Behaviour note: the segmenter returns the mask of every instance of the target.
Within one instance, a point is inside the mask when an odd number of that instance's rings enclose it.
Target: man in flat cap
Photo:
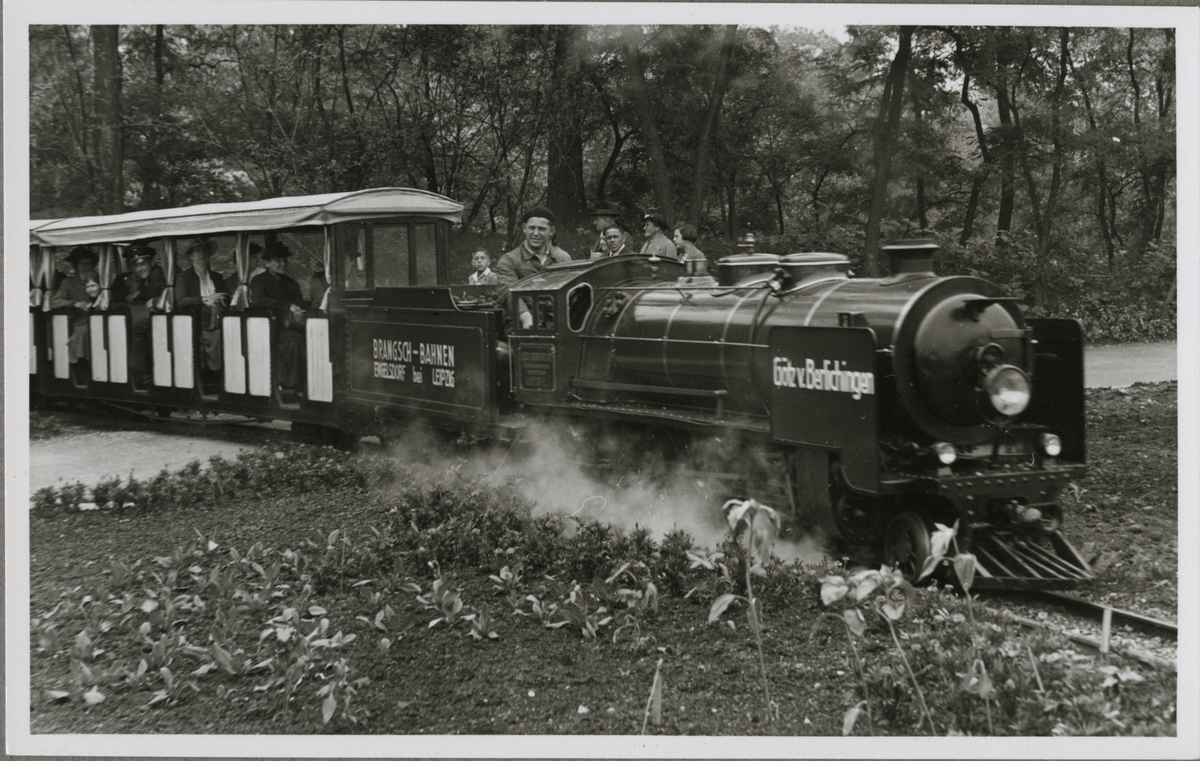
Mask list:
[[[515,282],[542,272],[549,265],[571,261],[568,253],[554,246],[555,222],[553,214],[547,208],[538,206],[528,209],[521,217],[523,241],[519,247],[502,255],[494,269],[500,287],[498,294],[501,303],[507,303],[509,290]],[[524,329],[532,328],[534,318],[527,303],[520,301],[517,308],[517,318],[519,326]]]
[[[591,259],[611,255],[610,244],[605,238],[606,231],[612,227],[620,228],[619,218],[621,213],[618,205],[612,202],[600,201],[595,204],[591,213],[592,223],[599,237],[590,249]],[[623,245],[629,244],[630,240],[622,240]]]
[[[644,215],[643,219],[644,227],[644,234],[648,237],[640,252],[644,255],[656,256],[663,259],[677,260],[678,256],[675,245],[667,235],[672,229],[659,213],[651,211]]]

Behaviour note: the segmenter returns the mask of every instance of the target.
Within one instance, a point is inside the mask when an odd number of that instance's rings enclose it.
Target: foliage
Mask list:
[[[102,481],[89,488],[78,482],[38,490],[33,497],[31,509],[40,513],[97,508],[114,511],[139,513],[177,509],[193,509],[244,496],[301,494],[316,490],[360,490],[366,485],[366,479],[349,454],[329,448],[317,448],[300,445],[283,445],[250,452],[240,452],[234,462],[218,456],[210,458],[207,468],[195,460],[174,474],[165,470],[147,480],[114,478]]]
[[[848,27],[842,40],[800,28],[738,26],[726,46],[727,28],[708,25],[621,26],[369,25],[120,26],[120,108],[126,207],[133,210],[401,185],[428,189],[461,200],[467,209],[450,268],[455,280],[465,279],[467,257],[477,244],[498,252],[514,246],[520,210],[545,201],[558,209],[560,243],[578,257],[591,241],[588,202],[617,201],[632,232],[649,206],[678,210],[701,231],[700,248],[713,256],[727,254],[743,229],[754,229],[766,251],[829,250],[846,253],[860,271],[871,197],[881,198],[884,239],[924,230],[941,238],[945,273],[982,272],[1010,286],[1040,313],[1081,317],[1094,341],[1173,336],[1176,106],[1173,29],[993,27],[918,27],[913,33],[894,141],[875,141],[888,72],[901,31],[893,27]],[[107,196],[106,175],[89,129],[109,105],[89,95],[98,82],[91,29],[79,26],[40,26],[30,30],[30,209],[37,218],[98,213]],[[877,155],[887,145],[893,180],[875,194]],[[658,106],[650,123],[639,114],[638,95]]]

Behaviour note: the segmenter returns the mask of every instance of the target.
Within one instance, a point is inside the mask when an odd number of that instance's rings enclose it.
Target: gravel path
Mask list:
[[[114,476],[128,478],[131,473],[140,479],[154,476],[164,468],[175,472],[196,459],[205,464],[210,457],[218,455],[232,460],[239,451],[251,449],[250,445],[142,431],[100,431],[76,434],[30,442],[30,492],[35,492],[40,488],[78,481],[91,485]]]
[[[1177,343],[1172,342],[1142,343],[1087,347],[1085,354],[1085,382],[1088,387],[1124,387],[1139,382],[1155,382],[1177,380]]]

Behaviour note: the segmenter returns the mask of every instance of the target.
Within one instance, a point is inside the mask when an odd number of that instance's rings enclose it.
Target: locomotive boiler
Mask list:
[[[737,430],[781,459],[787,498],[797,516],[809,516],[852,551],[873,548],[911,575],[920,573],[934,524],[960,522],[960,536],[979,558],[979,586],[1063,588],[1091,577],[1086,562],[1061,534],[1060,492],[1084,470],[1082,334],[1076,321],[1025,319],[1015,301],[995,285],[974,277],[939,277],[932,272],[936,243],[910,240],[884,248],[890,272],[883,279],[851,278],[846,257],[827,253],[738,255],[720,260],[714,276],[684,270],[677,263],[637,261],[565,265],[514,286],[512,296],[537,305],[535,326],[510,334],[513,397],[525,405],[613,419],[630,419],[697,432]]]

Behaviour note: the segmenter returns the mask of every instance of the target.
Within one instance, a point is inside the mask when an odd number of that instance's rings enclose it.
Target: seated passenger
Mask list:
[[[88,336],[88,312],[101,292],[101,288],[96,270],[98,259],[96,253],[85,247],[76,247],[68,254],[67,261],[75,269],[75,274],[65,277],[52,296],[51,303],[52,308],[72,307],[68,345],[68,356],[71,365],[87,359],[89,355]]]
[[[309,301],[314,309],[319,309],[330,286],[325,274],[324,267],[313,272],[309,279]]]
[[[696,261],[706,261],[706,255],[694,245],[698,239],[698,233],[696,227],[684,222],[678,222],[675,227],[673,239],[681,262]]]
[[[276,319],[274,358],[276,383],[285,391],[302,393],[306,366],[305,345],[304,310],[307,306],[298,282],[286,274],[287,263],[292,254],[285,244],[274,242],[267,246],[262,258],[266,270],[250,280],[250,306],[269,309]]]
[[[211,270],[211,249],[208,241],[199,241],[189,246],[185,252],[192,267],[179,273],[175,282],[175,306],[180,309],[191,309],[198,312],[200,319],[200,331],[202,346],[202,371],[220,371],[223,367],[221,316],[224,308],[231,294],[220,273]]]
[[[123,254],[129,270],[121,279],[113,295],[119,294],[130,311],[132,341],[130,349],[131,370],[134,381],[141,386],[150,383],[151,351],[150,337],[151,327],[150,315],[166,286],[166,279],[162,268],[154,262],[157,252],[148,246],[136,245],[131,247]]]
[[[498,285],[497,275],[490,268],[491,258],[486,249],[479,248],[472,255],[472,265],[475,271],[470,274],[468,281],[468,285]]]
[[[634,253],[625,246],[626,234],[617,224],[607,226],[602,232],[601,237],[603,248],[592,254],[591,259],[601,258]]]

